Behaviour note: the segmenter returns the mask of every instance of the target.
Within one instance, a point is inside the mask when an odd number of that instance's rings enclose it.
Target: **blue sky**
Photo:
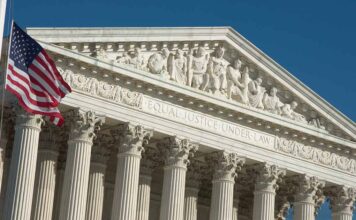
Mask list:
[[[356,0],[342,0],[338,1],[320,0],[308,1],[304,0],[292,1],[278,0],[272,1],[212,0],[199,1],[187,0],[174,1],[164,0],[134,0],[130,1],[98,0],[15,0],[13,12],[16,21],[23,27],[99,27],[124,26],[231,26],[293,74],[322,97],[354,121],[356,121],[356,33]],[[328,217],[322,217],[318,219],[328,219]]]

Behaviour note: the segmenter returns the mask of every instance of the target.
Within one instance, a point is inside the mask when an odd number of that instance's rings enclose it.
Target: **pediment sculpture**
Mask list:
[[[224,58],[225,53],[225,49],[221,46],[216,47],[212,53],[207,52],[202,45],[192,49],[187,53],[180,49],[174,51],[170,51],[166,48],[156,52],[147,57],[144,56],[140,48],[135,48],[130,54],[126,52],[121,56],[117,57],[114,62],[118,64],[125,65],[157,75],[165,79],[174,81],[179,84],[191,87],[195,89],[203,91],[219,97],[228,99],[245,105],[251,107],[263,110],[299,122],[311,125],[320,128],[325,128],[317,118],[313,118],[308,121],[306,117],[297,111],[298,101],[292,101],[289,103],[284,103],[280,98],[278,89],[272,85],[269,89],[264,87],[264,78],[260,75],[252,77],[250,67],[239,58],[237,58],[231,63]],[[97,54],[97,59],[108,59],[101,52]]]

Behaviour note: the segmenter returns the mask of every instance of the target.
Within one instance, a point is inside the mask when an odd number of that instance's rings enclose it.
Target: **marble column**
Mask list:
[[[58,161],[57,159],[56,179],[55,183],[56,181],[54,200],[54,205],[52,213],[52,219],[55,220],[59,220],[60,208],[62,192],[64,179],[65,166],[66,158],[67,145],[65,142],[61,142],[63,143],[60,143]]]
[[[152,174],[153,170],[158,166],[158,159],[157,157],[158,155],[155,149],[151,148],[146,148],[145,151],[142,156],[141,163],[139,181],[138,189],[137,210],[136,219],[139,220],[149,220],[150,200]]]
[[[295,177],[295,182],[297,185],[297,191],[295,196],[294,209],[294,220],[314,220],[316,212],[316,202],[321,195],[321,188],[323,188],[325,184],[322,180],[321,182],[317,177],[312,177],[305,175],[300,175]]]
[[[274,213],[275,215],[275,200],[276,190],[278,187],[278,183],[285,174],[285,170],[283,170],[274,165],[272,165],[265,163],[261,163],[263,164],[258,164],[252,167],[255,178],[254,202],[253,205],[253,220],[274,220],[275,218]]]
[[[104,208],[105,210],[103,211],[102,220],[110,220],[111,218],[111,213],[113,201],[114,187],[115,186],[114,181],[116,180],[110,178],[110,181],[106,180],[108,179],[106,178],[104,186],[105,187],[104,198]],[[115,177],[115,173],[108,173],[108,171],[106,171],[106,175],[111,175],[114,177]]]
[[[232,220],[238,220],[238,211],[239,199],[237,198],[233,200],[233,207]]]
[[[145,144],[152,135],[152,131],[145,129],[141,126],[137,126],[129,123],[126,123],[117,130],[112,131],[114,136],[118,138],[120,143],[118,151],[118,157],[116,175],[114,195],[111,218],[113,220],[135,220],[136,218],[139,177],[141,154],[144,149],[143,145]]]
[[[17,111],[14,142],[7,187],[4,214],[4,220],[29,220],[31,215],[31,211],[35,178],[36,165],[38,149],[39,136],[43,122],[42,116],[27,113],[18,107]]]
[[[201,175],[202,169],[201,171],[201,166],[197,161],[193,161],[188,167],[186,185],[185,193],[184,210],[184,220],[197,220],[198,204],[198,194],[200,189],[201,181],[202,176]]]
[[[163,186],[161,201],[160,216],[160,220],[183,220],[184,202],[185,183],[186,177],[187,165],[189,162],[189,156],[193,154],[198,148],[198,146],[185,139],[180,139],[176,137],[168,137],[163,140],[163,142],[159,144],[159,148],[163,154],[165,159]]]
[[[107,135],[100,135],[98,139],[95,142],[92,151],[91,162],[90,167],[89,180],[88,193],[86,211],[86,220],[101,220],[102,218],[103,207],[104,197],[104,192],[106,164],[108,157],[108,147],[109,143]]]
[[[60,220],[85,220],[85,213],[87,198],[87,194],[89,175],[91,150],[94,136],[95,137],[94,131],[104,122],[104,118],[96,116],[95,112],[89,111],[85,112],[79,109],[75,109],[70,112],[70,117],[71,126],[69,136],[67,157],[62,194],[60,212]]]
[[[0,139],[0,220],[2,219],[3,215],[2,215],[4,207],[5,194],[6,192],[8,175],[9,171],[9,167],[11,155],[11,150],[9,144],[9,140],[10,142],[13,138],[13,132],[11,132],[13,128],[14,121],[14,117],[13,112],[5,107],[4,114],[4,119],[2,131]]]
[[[31,220],[51,220],[54,202],[55,187],[56,173],[56,165],[59,153],[57,147],[53,133],[54,133],[54,127],[44,126],[40,136],[38,157],[37,164],[34,197],[31,216]]]
[[[355,200],[356,192],[355,188],[344,186],[337,186],[332,188],[332,192],[330,196],[330,204],[332,211],[332,219],[335,220],[352,220],[353,214],[353,208]]]
[[[219,151],[221,152],[216,152],[210,155],[206,158],[209,164],[211,164],[213,172],[212,187],[212,193],[210,213],[210,220],[232,220],[233,208],[234,185],[235,183],[236,172],[241,169],[245,161],[245,159],[237,156],[237,154],[224,151]]]
[[[3,129],[0,140],[0,194],[3,191],[2,186],[4,173],[5,171],[4,167],[6,158],[5,151],[6,151],[6,147],[8,140],[8,136],[7,131],[4,130],[6,129]]]

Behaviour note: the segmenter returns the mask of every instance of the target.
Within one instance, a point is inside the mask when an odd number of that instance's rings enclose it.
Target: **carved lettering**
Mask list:
[[[162,117],[194,126],[200,128],[219,133],[228,137],[240,140],[249,143],[268,148],[273,150],[274,142],[274,136],[260,132],[257,132],[249,128],[245,127],[220,119],[197,112],[190,110],[185,109],[179,106],[176,106],[172,104],[166,103],[144,96],[143,101],[142,110],[153,114]]]

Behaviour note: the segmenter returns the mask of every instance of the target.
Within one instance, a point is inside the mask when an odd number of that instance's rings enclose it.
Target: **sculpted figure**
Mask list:
[[[264,109],[265,109],[270,112],[273,113],[277,114],[281,114],[281,108],[283,105],[283,103],[282,103],[277,95],[278,89],[274,87],[272,87],[269,94],[265,93],[263,97],[263,101]]]
[[[96,49],[92,52],[90,56],[94,57],[98,59],[103,59],[101,60],[109,61],[109,59],[106,52],[104,48],[101,47],[100,49]]]
[[[323,124],[319,118],[312,118],[308,123],[308,124],[318,128],[324,129],[326,128]]]
[[[225,92],[227,87],[226,76],[226,68],[228,63],[223,59],[224,52],[225,52],[224,48],[220,47],[218,47],[215,51],[213,56],[212,57],[211,56],[209,61],[207,70],[208,74],[207,80],[204,85],[202,89],[203,90],[205,90],[208,85],[212,92],[214,94],[216,94],[219,90],[223,95]]]
[[[240,59],[236,59],[233,64],[232,66],[228,66],[227,69],[227,95],[228,99],[231,99],[232,94],[235,89],[236,86],[240,84],[241,77],[241,73],[240,71],[242,64],[241,60]]]
[[[137,47],[136,47],[133,53],[132,52],[132,56],[129,60],[128,58],[128,64],[134,67],[135,68],[142,70],[145,70],[145,61],[144,57],[141,52],[141,49]]]
[[[145,61],[144,57],[141,52],[140,48],[136,47],[132,53],[130,54],[126,52],[122,55],[124,56],[118,57],[116,59],[116,63],[128,65],[140,70],[145,70]]]
[[[203,89],[202,86],[206,79],[207,66],[209,58],[209,53],[208,55],[203,47],[200,47],[196,50],[192,50],[189,56],[188,67],[188,85],[194,88],[201,89]]]
[[[161,52],[155,53],[150,56],[148,60],[147,67],[150,72],[154,74],[167,75],[168,71],[167,64],[167,60],[170,54],[169,50],[167,48],[163,48]]]
[[[131,59],[128,53],[126,52],[122,55],[124,56],[118,57],[116,58],[116,62],[120,64],[128,64],[130,63],[130,59]]]
[[[263,109],[264,107],[262,101],[263,97],[265,93],[265,88],[261,86],[262,82],[262,78],[260,77],[259,77],[255,80],[251,80],[248,85],[248,94],[249,102],[250,106],[257,108]]]
[[[185,56],[184,58],[184,53],[182,50],[178,49],[175,55],[171,54],[168,59],[168,71],[170,74],[170,76],[171,80],[175,81],[180,84],[185,85],[187,82],[187,60]]]
[[[306,123],[307,122],[304,116],[296,112],[295,111],[295,110],[298,105],[299,104],[295,101],[294,101],[289,104],[284,104],[281,110],[282,117],[283,116],[297,121]]]
[[[249,84],[251,80],[249,77],[249,69],[247,65],[244,69],[240,78],[240,80],[238,80],[238,74],[240,74],[239,70],[238,72],[235,72],[235,80],[237,81],[233,81],[233,85],[230,81],[229,85],[231,85],[228,88],[228,97],[229,97],[235,100],[244,104],[249,104],[249,97],[248,84]]]

